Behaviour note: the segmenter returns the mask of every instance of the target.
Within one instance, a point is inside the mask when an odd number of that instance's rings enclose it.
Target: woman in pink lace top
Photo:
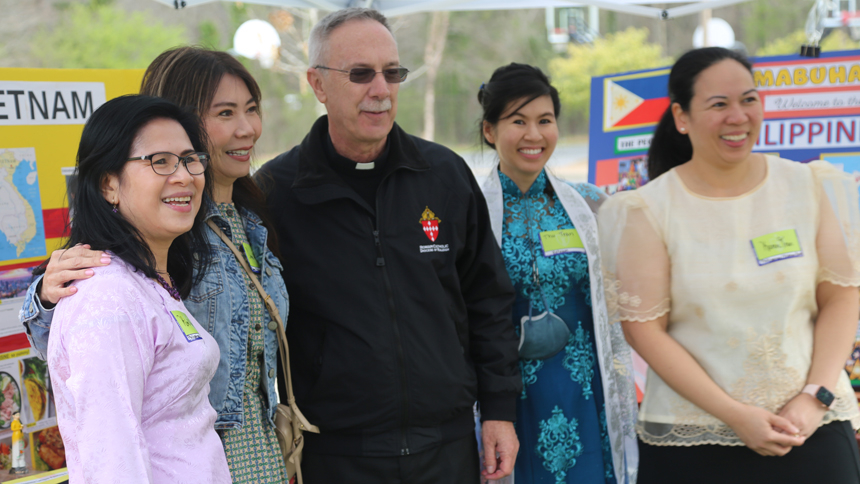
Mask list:
[[[193,318],[180,300],[192,286],[192,262],[205,264],[208,254],[200,250],[202,222],[198,212],[204,197],[204,174],[208,159],[197,119],[169,102],[145,96],[127,96],[110,101],[94,112],[84,129],[78,153],[78,188],[72,201],[74,216],[68,248],[85,240],[95,249],[113,253],[110,265],[93,269],[100,276],[75,282],[78,296],[61,300],[57,306],[48,347],[48,360],[56,396],[59,427],[65,444],[71,482],[176,483],[231,483],[223,447],[213,427],[216,415],[208,400],[209,384],[219,361],[219,348],[213,339]]]

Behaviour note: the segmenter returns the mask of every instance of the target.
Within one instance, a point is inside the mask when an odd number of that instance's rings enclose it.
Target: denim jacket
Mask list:
[[[250,311],[248,292],[257,290],[253,285],[246,286],[242,275],[243,269],[230,249],[212,230],[205,230],[213,257],[212,262],[200,283],[193,286],[189,297],[183,301],[186,307],[216,340],[222,352],[216,373],[210,383],[209,401],[218,414],[215,429],[237,429],[244,425],[243,396],[246,371],[246,353],[248,346]],[[287,322],[288,296],[281,274],[282,264],[266,247],[267,230],[255,213],[239,209],[245,224],[246,236],[261,267],[260,277],[264,289],[271,297],[279,311],[282,321]],[[37,280],[29,287],[19,318],[26,329],[32,346],[41,357],[45,358],[53,310],[45,310],[36,296]],[[266,389],[269,423],[273,424],[278,399],[276,393],[278,341],[276,331],[277,327],[264,306],[264,367],[262,378]],[[211,206],[206,219],[212,218],[227,235],[231,235],[230,227],[220,216],[216,208]]]

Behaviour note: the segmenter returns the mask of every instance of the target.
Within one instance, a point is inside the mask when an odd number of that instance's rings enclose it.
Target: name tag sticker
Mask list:
[[[260,266],[254,255],[252,248],[249,243],[246,242],[242,244],[246,257],[251,268],[254,273],[260,273]]]
[[[182,311],[174,310],[171,313],[179,326],[188,342],[193,342],[202,338],[188,317]]]
[[[790,258],[799,257],[803,255],[796,230],[792,229],[788,229],[753,238],[751,242],[759,266]]]
[[[565,230],[545,231],[539,233],[543,252],[545,256],[552,256],[567,253],[585,253],[584,245],[576,229],[563,229]]]

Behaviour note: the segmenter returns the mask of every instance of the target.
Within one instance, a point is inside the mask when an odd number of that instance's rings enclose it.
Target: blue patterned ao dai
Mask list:
[[[545,311],[539,292],[532,279],[533,265],[536,256],[540,283],[551,310],[568,324],[571,334],[568,344],[561,352],[546,360],[520,360],[524,389],[518,405],[516,429],[521,446],[515,469],[515,484],[550,483],[615,484],[605,418],[602,387],[595,349],[587,256],[583,253],[569,253],[546,257],[541,250],[539,232],[575,228],[542,172],[526,194],[522,193],[512,180],[500,172],[504,201],[504,217],[502,249],[507,271],[516,289],[517,296],[513,310],[513,320],[518,332],[521,318],[528,313],[530,300],[535,314]],[[591,196],[586,185],[575,186],[585,198]]]

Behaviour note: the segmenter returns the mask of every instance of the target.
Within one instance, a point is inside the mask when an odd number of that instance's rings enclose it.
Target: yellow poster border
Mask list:
[[[41,208],[43,211],[66,208],[66,180],[61,168],[74,167],[77,148],[83,128],[82,123],[61,125],[0,125],[0,150],[12,148],[35,148]],[[103,84],[105,92],[105,101],[122,95],[138,93],[144,73],[144,69],[81,69],[23,68],[0,68],[0,81],[9,82],[31,82],[72,83],[95,82]],[[61,237],[50,237],[46,230],[45,237],[45,245],[46,255],[33,257],[0,260],[0,267],[31,264],[42,261],[66,241]]]

